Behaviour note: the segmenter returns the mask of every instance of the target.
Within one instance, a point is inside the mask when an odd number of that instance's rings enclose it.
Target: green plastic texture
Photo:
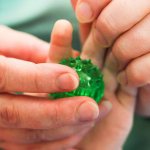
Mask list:
[[[54,93],[50,94],[50,98],[51,97],[54,99],[62,98],[66,97],[81,96],[87,96],[93,98],[97,103],[100,102],[104,94],[104,85],[103,76],[99,68],[93,64],[92,64],[91,60],[83,60],[79,57],[75,58],[64,59],[59,63],[65,65],[66,65],[74,69],[77,73],[79,77],[79,84],[78,88],[72,91],[68,92],[64,92]]]

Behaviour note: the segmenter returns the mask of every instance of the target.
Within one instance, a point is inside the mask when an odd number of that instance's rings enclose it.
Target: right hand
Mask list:
[[[0,61],[0,90],[1,94],[0,99],[0,148],[18,150],[35,149],[52,149],[59,150],[63,148],[69,148],[77,144],[86,132],[93,126],[96,119],[104,113],[99,113],[99,109],[96,103],[91,98],[85,97],[81,97],[65,98],[54,101],[50,101],[45,97],[35,97],[28,95],[15,95],[10,93],[18,91],[32,93],[45,93],[69,91],[75,89],[78,85],[78,77],[75,71],[67,66],[51,63],[45,63],[48,57],[48,52],[49,44],[29,35],[20,32],[14,31],[6,27],[2,26],[0,28],[0,54],[1,52]],[[100,106],[102,112],[107,109],[105,103]],[[59,42],[58,47],[62,46]]]
[[[95,0],[71,0],[73,6],[79,23],[80,31],[80,35],[82,43],[85,43],[83,48],[85,53],[87,53],[90,57],[93,56],[93,58],[98,58],[98,60],[102,60],[103,56],[108,52],[106,48],[110,48],[109,56],[109,60],[107,66],[116,77],[117,74],[119,83],[125,86],[130,86],[138,88],[138,92],[136,110],[137,113],[143,116],[148,117],[150,116],[150,108],[149,110],[150,102],[150,70],[149,72],[150,64],[149,60],[150,56],[150,29],[149,31],[150,23],[150,2],[147,0],[137,0],[133,1],[129,0],[103,0],[99,1]],[[133,13],[129,12],[133,10]]]

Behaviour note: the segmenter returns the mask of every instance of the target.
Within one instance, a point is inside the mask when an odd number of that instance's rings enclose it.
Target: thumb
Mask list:
[[[79,23],[79,28],[80,34],[79,32],[80,36],[80,39],[82,44],[84,44],[84,43],[86,40],[89,34],[91,29],[92,23]],[[77,0],[71,0],[71,3],[74,10],[75,12],[77,4]]]
[[[92,22],[98,17],[101,12],[111,1],[112,0],[100,0],[102,1],[94,0],[78,0],[76,5],[75,0],[73,0],[73,5],[75,2],[76,6],[76,9],[75,7],[76,13],[77,18],[80,23],[87,23]]]
[[[55,24],[53,28],[53,30],[51,36],[51,42],[49,52],[49,60],[47,61],[54,62],[61,62],[59,61],[63,58],[67,58],[71,56],[72,56],[72,34],[73,30],[72,26],[70,22],[66,20],[58,20]]]

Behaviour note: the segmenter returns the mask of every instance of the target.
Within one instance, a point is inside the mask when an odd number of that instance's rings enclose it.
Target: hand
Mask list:
[[[32,36],[22,33],[14,31],[6,27],[1,26],[0,31],[1,35],[0,39],[1,43],[0,48],[1,58],[0,64],[1,68],[0,79],[1,90],[0,107],[0,141],[1,139],[0,147],[8,149],[18,150],[31,149],[53,149],[57,150],[74,146],[93,125],[96,119],[99,115],[99,109],[93,100],[87,97],[83,97],[65,98],[58,101],[51,101],[46,98],[29,96],[30,95],[25,95],[17,96],[10,93],[17,91],[33,93],[45,93],[67,91],[75,89],[78,85],[78,77],[74,70],[68,67],[52,63],[45,63],[48,58],[48,44]],[[101,105],[101,116],[103,115],[102,111],[106,112],[107,108],[105,105]],[[55,43],[57,48],[61,46],[64,42],[60,43],[60,45]],[[60,75],[62,75],[61,79],[57,79]],[[50,50],[53,51],[52,45]],[[52,41],[56,41],[54,37]],[[55,35],[54,31],[53,35]]]
[[[136,99],[136,89],[129,89],[125,87],[120,87],[119,85],[117,86],[115,79],[109,71],[110,70],[105,69],[104,72],[106,89],[105,98],[106,99],[110,100],[113,106],[113,108],[111,112],[105,117],[99,120],[99,121],[94,128],[90,131],[88,135],[87,134],[83,140],[82,140],[80,144],[75,147],[76,149],[89,150],[93,149],[96,150],[121,150],[123,147],[124,143],[126,140],[131,129],[133,121],[134,111]]]
[[[118,84],[117,80],[116,75],[111,68],[109,68],[107,64],[109,64],[110,58],[109,54],[107,55],[106,56],[106,60],[104,56],[101,63],[101,60],[98,64],[98,57],[92,61],[94,62],[99,66],[103,65],[103,71],[105,83],[105,99],[106,99],[112,102],[113,108],[109,115],[99,120],[96,125],[88,134],[89,135],[85,135],[84,139],[76,146],[74,150],[82,149],[83,150],[92,150],[90,149],[99,150],[99,149],[106,150],[120,150],[122,149],[125,142],[132,127],[135,108],[136,104],[137,92],[137,88],[133,87],[126,86]],[[81,55],[82,57],[95,58],[85,54],[84,51],[85,50],[87,49],[83,49],[83,52]],[[85,44],[94,46],[94,43],[87,43],[89,42],[85,43]]]
[[[109,55],[109,60],[106,65],[114,74],[118,76],[117,79],[122,85],[127,86],[138,87],[137,107],[136,110],[139,114],[146,116],[150,116],[150,111],[149,109],[150,103],[149,99],[150,95],[150,70],[149,72],[150,62],[149,63],[150,56],[149,52],[150,48],[150,32],[149,28],[150,24],[150,2],[147,0],[142,1],[140,0],[133,1],[127,0],[113,0],[115,1],[107,0],[100,1],[92,0],[72,0],[76,13],[78,19],[80,23],[81,37],[82,42],[86,44],[83,46],[84,53],[84,57],[92,57],[94,62],[102,66],[102,60],[100,64],[97,62],[104,57],[107,52],[107,48],[111,47],[111,51]]]
[[[88,135],[86,135],[79,145],[75,146],[75,149],[90,150],[92,149],[97,150],[101,149],[104,150],[121,150],[131,129],[133,121],[133,119],[135,108],[137,93],[137,88],[126,86],[125,86],[118,84],[116,76],[108,66],[110,56],[106,54],[106,61],[103,56],[102,62],[98,62],[98,58],[95,54],[94,51],[94,58],[93,55],[89,55],[86,53],[84,53],[86,50],[83,45],[83,51],[81,54],[82,58],[83,57],[94,59],[93,62],[95,62],[98,66],[102,66],[103,63],[103,71],[105,82],[106,89],[105,98],[106,99],[110,100],[113,105],[113,109],[108,116],[107,116],[99,121],[94,128],[90,131]],[[89,37],[88,37],[86,42],[85,43],[87,47],[85,48],[88,48],[88,46],[93,46],[93,51],[96,45],[91,40],[89,43]]]

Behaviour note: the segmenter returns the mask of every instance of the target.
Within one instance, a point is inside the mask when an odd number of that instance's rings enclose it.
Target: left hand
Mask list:
[[[57,101],[48,101],[46,97],[47,93],[41,95],[45,98],[38,98],[40,97],[39,93],[25,93],[29,99],[26,99],[19,101],[19,105],[23,103],[23,109],[18,105],[21,111],[28,113],[30,117],[25,117],[29,120],[24,122],[29,125],[27,129],[24,125],[22,128],[0,128],[1,132],[0,139],[0,147],[7,149],[20,150],[35,149],[51,149],[60,150],[72,147],[78,143],[82,138],[93,126],[97,117],[103,117],[109,110],[106,105],[100,105],[100,116],[99,113],[99,109],[96,103],[92,99],[85,97],[64,98]],[[72,27],[68,22],[64,21],[60,21],[55,24],[52,34],[51,42],[50,46],[49,57],[48,56],[48,44],[30,35],[18,32],[6,28],[4,33],[2,29],[0,32],[4,34],[8,30],[10,31],[8,37],[12,37],[12,39],[6,37],[1,39],[2,43],[0,49],[1,54],[7,57],[12,57],[15,59],[24,59],[26,63],[29,61],[36,63],[46,63],[46,65],[50,65],[46,61],[53,63],[56,62],[65,57],[70,57],[71,55],[75,57],[78,55],[78,52],[72,51],[71,43],[72,35]],[[3,109],[3,113],[1,113],[1,118],[6,118],[6,120],[9,120],[14,123],[14,113],[10,113],[16,110],[8,111],[13,107],[8,107],[8,109]],[[80,117],[80,113],[78,111],[78,107],[85,105],[82,110],[81,115],[81,121],[78,117]],[[20,119],[24,118],[24,115],[19,115]],[[26,101],[27,104],[31,103],[31,105],[24,105]],[[28,111],[27,106],[29,106],[31,111]],[[34,99],[32,103],[29,98]],[[48,125],[43,122],[43,120],[47,122]],[[16,96],[21,98],[24,96]],[[35,111],[37,113],[30,114]],[[7,102],[11,105],[13,104],[10,104],[7,99]],[[47,116],[50,119],[46,119]],[[15,100],[13,97],[13,101]],[[45,110],[45,106],[47,106]],[[52,114],[50,115],[50,111]],[[35,104],[38,103],[38,105]]]
[[[58,86],[59,81],[57,79],[62,73],[74,73],[78,79],[76,72],[72,69],[66,66],[52,63],[47,63],[49,44],[31,35],[13,30],[4,26],[0,26],[0,71],[0,141],[0,147],[11,150],[46,149],[53,149],[58,150],[62,148],[69,147],[73,145],[92,127],[95,120],[99,113],[99,109],[96,103],[92,99],[83,97],[66,98],[60,99],[57,101],[50,101],[48,97],[39,95],[42,92],[48,93],[60,91],[61,92],[65,91],[61,88],[65,85],[68,89],[69,85],[67,83],[71,84],[73,80],[68,80],[72,78],[63,77],[64,83],[61,79],[61,86]],[[28,92],[35,92],[34,95],[27,93],[23,95],[18,95],[14,94],[15,91]],[[88,113],[83,113],[84,111],[88,111]],[[74,87],[69,90],[75,89]]]
[[[149,92],[150,89],[148,85],[150,80],[149,76],[150,74],[149,69],[150,65],[149,60],[150,55],[148,54],[150,47],[150,42],[149,38],[150,32],[149,28],[150,24],[150,14],[149,16],[150,8],[150,2],[145,0],[146,1],[139,1],[141,0],[133,1],[118,0],[112,1],[101,1],[86,0],[72,0],[77,16],[78,20],[80,21],[81,39],[83,45],[83,49],[82,58],[91,58],[95,64],[99,66],[104,68],[104,75],[106,87],[106,91],[105,98],[112,100],[113,105],[113,109],[109,116],[101,120],[91,132],[85,138],[77,147],[77,148],[85,150],[89,150],[93,149],[96,150],[100,149],[105,150],[121,150],[123,145],[132,126],[134,110],[137,98],[137,91],[138,93],[139,105],[137,105],[138,110],[143,113],[143,106],[141,110],[141,104],[143,101],[142,97],[146,98],[143,104],[145,107],[148,104]],[[86,11],[87,6],[83,8],[82,2],[87,2],[91,8],[93,16],[89,19],[86,18],[88,13]],[[129,81],[123,82],[122,76],[123,72],[126,72],[126,77]],[[82,15],[80,18],[79,14],[81,9],[86,9],[81,11]],[[121,84],[122,85],[117,84],[117,79]],[[130,15],[132,10],[135,12]],[[107,56],[104,62],[104,56]],[[146,112],[150,114],[147,108]],[[142,75],[138,73],[142,71]],[[109,47],[109,51],[107,50]],[[145,68],[143,66],[144,64]]]
[[[110,74],[109,70],[105,69],[104,72],[106,89],[105,98],[110,100],[113,104],[113,108],[109,115],[99,121],[96,125],[83,140],[76,148],[80,150],[80,149],[85,150],[113,150],[121,150],[127,138],[132,126],[133,121],[134,111],[136,99],[136,89],[127,88],[122,86],[120,87],[116,85],[116,83],[115,79],[111,73]]]
[[[109,55],[109,60],[106,65],[113,74],[117,75],[117,79],[121,85],[127,86],[138,87],[137,107],[136,110],[139,114],[146,116],[150,116],[150,111],[149,109],[150,103],[149,99],[150,95],[150,70],[149,72],[150,64],[150,53],[149,55],[150,47],[150,29],[149,31],[150,23],[150,1],[146,0],[137,0],[133,1],[129,0],[104,0],[100,1],[92,0],[71,0],[75,10],[77,18],[80,23],[80,30],[81,40],[84,44],[83,49],[83,57],[89,57],[93,59],[93,62],[101,66],[103,65],[103,61],[97,62],[104,59],[103,58],[107,52],[107,48],[111,48]]]

